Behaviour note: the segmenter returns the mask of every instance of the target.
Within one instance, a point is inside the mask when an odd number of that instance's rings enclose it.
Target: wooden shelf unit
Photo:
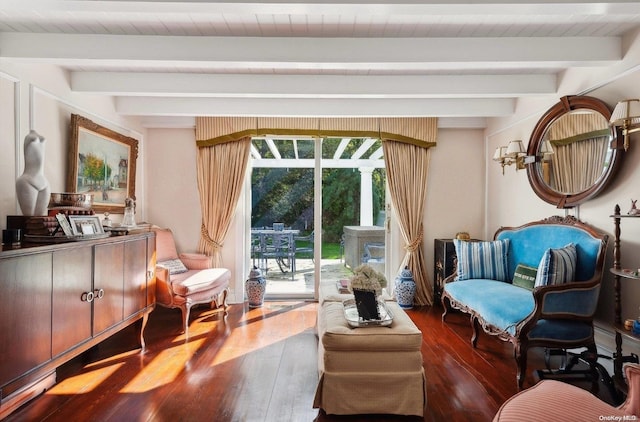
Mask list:
[[[614,221],[614,228],[613,267],[609,270],[614,276],[614,323],[616,350],[613,357],[614,369],[613,379],[616,386],[626,396],[628,387],[624,378],[623,365],[626,362],[637,362],[637,356],[633,355],[623,355],[622,346],[623,339],[640,342],[640,335],[635,335],[630,331],[625,329],[622,319],[622,305],[621,300],[622,280],[640,280],[640,276],[633,272],[623,269],[621,259],[621,229],[620,224],[623,219],[640,219],[640,216],[621,215],[619,205],[616,205],[612,217]]]

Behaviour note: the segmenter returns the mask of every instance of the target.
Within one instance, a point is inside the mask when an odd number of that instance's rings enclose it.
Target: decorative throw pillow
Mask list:
[[[577,253],[575,244],[571,243],[560,249],[547,249],[544,254],[538,267],[535,284],[535,287],[551,285],[562,284],[575,279],[575,274],[577,262]]]
[[[183,273],[188,271],[188,270],[181,260],[176,258],[177,259],[165,260],[167,261],[158,262],[158,266],[159,265],[168,269],[171,275]]]
[[[518,264],[515,271],[512,284],[521,287],[531,290],[534,288],[536,277],[537,272],[537,268],[532,267],[522,264]]]
[[[489,279],[501,281],[509,281],[508,268],[508,259],[509,239],[505,239],[496,241],[464,241],[457,239],[453,240],[456,251],[457,259],[457,280],[476,279]]]

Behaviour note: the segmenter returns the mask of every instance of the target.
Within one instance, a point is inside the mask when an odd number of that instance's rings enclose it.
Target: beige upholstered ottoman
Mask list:
[[[318,317],[318,329],[319,343],[318,352],[319,380],[313,407],[321,408],[328,414],[371,414],[375,413],[422,416],[426,403],[426,381],[423,367],[421,350],[422,334],[404,311],[394,302],[386,303],[394,315],[393,323],[388,327],[351,328],[345,319],[342,302],[328,301],[321,305]]]

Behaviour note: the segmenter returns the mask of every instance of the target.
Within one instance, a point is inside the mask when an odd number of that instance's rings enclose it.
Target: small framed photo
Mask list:
[[[99,216],[94,215],[92,216],[79,215],[77,216],[69,216],[69,219],[74,236],[75,235],[89,235],[104,234],[104,232]]]
[[[74,234],[73,229],[67,218],[64,214],[60,213],[59,212],[56,216],[58,222],[65,236],[71,236]]]

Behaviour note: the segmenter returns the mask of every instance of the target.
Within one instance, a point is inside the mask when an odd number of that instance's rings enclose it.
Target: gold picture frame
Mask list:
[[[98,212],[124,213],[126,197],[135,199],[136,162],[138,154],[138,141],[133,138],[123,135],[76,114],[71,114],[71,135],[68,159],[67,192],[93,194],[93,211]]]

